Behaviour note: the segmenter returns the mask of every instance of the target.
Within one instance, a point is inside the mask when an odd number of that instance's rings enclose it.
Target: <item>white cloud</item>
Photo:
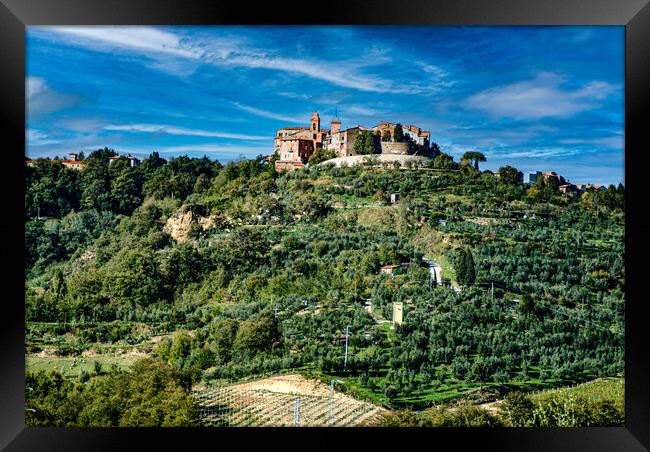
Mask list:
[[[80,101],[77,97],[61,93],[52,89],[42,77],[30,76],[26,78],[26,103],[28,115],[35,116],[56,111],[76,105]]]
[[[560,158],[570,157],[579,154],[584,154],[584,150],[560,147],[558,148],[555,147],[551,148],[541,148],[518,151],[506,151],[498,154],[498,157],[503,158],[505,157],[510,158],[549,158],[553,157]]]
[[[605,98],[615,90],[614,86],[606,82],[596,81],[589,83],[578,89],[573,91],[561,88],[563,79],[555,74],[547,73],[540,73],[536,79],[488,89],[471,96],[464,102],[464,106],[468,108],[482,110],[498,117],[507,117],[517,119],[538,119],[546,117],[555,117],[562,118],[571,116],[579,112],[595,107],[594,100],[601,100]]]
[[[99,45],[132,49],[147,52],[165,53],[187,58],[200,58],[203,53],[200,49],[194,49],[181,42],[181,38],[175,34],[163,31],[153,27],[133,26],[121,26],[117,27],[109,26],[58,26],[56,27],[41,27],[45,30],[60,34],[67,35],[69,40],[76,44],[88,47],[95,47]]]
[[[166,125],[146,124],[110,125],[103,126],[105,130],[116,131],[141,132],[152,133],[165,133],[171,135],[194,136],[222,138],[242,140],[269,140],[268,136],[259,136],[243,134],[238,134],[215,131],[210,131],[191,129]]]
[[[33,98],[36,95],[42,92],[46,89],[47,85],[45,81],[42,77],[30,76],[26,78],[26,96],[28,100]]]
[[[28,146],[41,146],[53,144],[60,143],[60,140],[53,139],[47,134],[41,131],[34,129],[26,129],[26,140]]]
[[[618,134],[613,136],[597,138],[578,138],[564,139],[558,140],[559,143],[566,144],[593,145],[605,147],[615,149],[623,149],[625,143],[624,136]]]
[[[284,97],[295,99],[307,100],[311,99],[311,96],[307,95],[308,94],[300,93],[289,92],[283,91],[285,92],[279,92],[275,93],[277,94]]]
[[[371,76],[365,76],[357,73],[348,65],[344,61],[331,64],[308,60],[255,54],[255,52],[247,55],[239,55],[220,60],[213,60],[213,63],[257,69],[266,69],[287,72],[306,76],[331,83],[335,85],[364,91],[377,92],[409,93],[420,92],[421,88],[408,85],[399,86],[390,81]]]
[[[338,86],[371,92],[409,93],[414,94],[438,90],[433,83],[422,86],[406,83],[401,83],[362,73],[364,68],[375,66],[384,59],[379,55],[369,58],[330,62],[279,56],[267,51],[245,45],[244,40],[228,37],[220,38],[212,37],[188,38],[153,27],[132,26],[109,27],[105,26],[66,26],[62,27],[35,27],[35,32],[48,31],[64,37],[68,43],[101,51],[109,51],[115,48],[143,53],[159,60],[150,67],[182,75],[185,73],[178,64],[160,60],[161,56],[167,55],[220,66],[273,70],[306,76],[331,83]]]

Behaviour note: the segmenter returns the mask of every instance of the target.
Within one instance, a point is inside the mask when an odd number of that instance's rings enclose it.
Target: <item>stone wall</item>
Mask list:
[[[381,142],[381,148],[382,154],[407,155],[410,149],[410,142]]]

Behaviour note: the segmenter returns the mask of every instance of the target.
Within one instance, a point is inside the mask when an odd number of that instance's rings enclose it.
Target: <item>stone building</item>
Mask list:
[[[430,143],[430,132],[421,130],[419,127],[411,125],[403,125],[402,128],[404,136],[412,143],[418,146],[429,148]],[[392,140],[397,123],[394,123],[383,121],[371,129],[374,132],[379,132],[382,138],[387,131],[390,135]]]
[[[109,158],[109,165],[121,158],[124,158],[128,160],[131,167],[135,167],[135,166],[139,165],[140,161],[138,158],[131,156],[131,154],[126,154],[128,155],[116,155]]]
[[[64,166],[70,169],[78,171],[83,170],[86,164],[86,162],[82,160],[78,160],[78,154],[74,153],[69,153],[67,159],[61,160],[48,160],[52,163],[60,162]],[[26,160],[27,166],[31,167],[35,167],[38,160],[31,160]]]
[[[554,172],[542,171],[538,171],[534,173],[529,173],[529,183],[532,184],[536,182],[539,179],[543,177],[547,180],[554,182],[558,187],[567,183],[564,177]]]
[[[359,125],[342,131],[338,129],[336,132],[332,132],[331,137],[326,147],[335,151],[338,157],[345,157],[353,155],[353,145],[356,138],[362,131],[371,130]],[[334,129],[334,121],[331,128]],[[340,120],[337,125],[340,127]]]
[[[292,170],[304,166],[315,150],[322,148],[324,144],[329,142],[330,133],[330,129],[321,129],[320,117],[317,112],[314,112],[311,119],[311,123],[309,127],[286,127],[278,130],[274,139],[274,151],[278,157],[275,164],[277,170]]]
[[[410,125],[402,126],[406,141],[397,143],[392,141],[394,130],[397,124],[384,121],[372,128],[368,128],[358,125],[341,131],[341,122],[338,117],[332,118],[331,129],[322,129],[318,112],[314,112],[312,116],[310,126],[287,127],[277,130],[274,140],[274,151],[277,156],[275,164],[277,170],[291,170],[305,166],[313,153],[319,149],[329,149],[335,151],[337,157],[347,157],[354,154],[353,149],[354,142],[358,135],[365,131],[383,134],[386,130],[390,133],[391,141],[382,143],[382,153],[391,154],[408,154],[415,147],[428,148],[430,144],[430,135],[428,131],[423,131],[418,127]]]

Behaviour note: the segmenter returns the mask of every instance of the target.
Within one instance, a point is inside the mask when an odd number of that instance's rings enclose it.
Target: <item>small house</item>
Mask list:
[[[380,268],[380,272],[383,273],[392,275],[394,272],[396,270],[400,268],[400,265],[385,265]]]

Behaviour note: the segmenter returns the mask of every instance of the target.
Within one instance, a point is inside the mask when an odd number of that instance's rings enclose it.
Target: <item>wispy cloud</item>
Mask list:
[[[28,146],[42,146],[60,143],[60,140],[52,138],[46,133],[38,130],[32,129],[26,129],[26,139]]]
[[[592,145],[609,148],[616,149],[623,149],[625,143],[624,136],[619,134],[607,137],[593,138],[578,138],[562,139],[558,140],[558,143],[565,144],[588,145]]]
[[[594,100],[602,100],[615,90],[614,86],[606,82],[598,81],[591,82],[575,90],[562,88],[563,78],[555,74],[549,73],[540,73],[534,80],[521,82],[485,90],[471,96],[464,102],[464,107],[485,111],[496,117],[507,117],[515,119],[537,119],[550,117],[565,118],[594,107]]]
[[[293,116],[280,114],[265,110],[242,104],[238,102],[233,102],[231,103],[241,110],[257,116],[282,121],[293,123],[303,123],[311,117],[311,113],[307,113],[300,115]]]
[[[33,76],[26,77],[26,89],[27,109],[29,116],[36,116],[53,112],[72,107],[78,104],[80,100],[78,97],[61,93],[53,89],[49,86],[44,78]]]
[[[341,60],[334,62],[329,62],[318,59],[308,59],[274,55],[273,51],[246,46],[243,41],[231,38],[192,39],[152,27],[101,27],[67,26],[65,27],[43,27],[42,29],[67,37],[68,42],[95,50],[104,51],[116,48],[149,54],[154,56],[167,55],[201,61],[206,64],[253,69],[264,69],[300,75],[328,82],[338,86],[370,92],[410,93],[415,94],[437,89],[431,84],[397,83],[390,79],[385,79],[375,75],[363,73],[366,68],[376,66],[385,60],[381,55],[373,55],[372,58]],[[169,72],[179,72],[178,64],[159,61],[153,66]]]
[[[249,54],[214,60],[211,62],[256,69],[266,69],[291,73],[306,76],[331,83],[343,87],[372,92],[413,93],[420,92],[423,88],[409,85],[396,85],[391,81],[375,76],[358,74],[354,72],[349,65],[344,62],[338,62],[334,64],[323,63],[318,61],[266,55]]]
[[[558,158],[565,159],[580,154],[584,154],[585,150],[573,148],[553,147],[555,148],[541,148],[516,151],[507,151],[496,154],[502,158],[533,158],[537,159],[544,158]]]
[[[140,132],[149,133],[163,133],[173,135],[210,137],[243,140],[251,140],[255,141],[260,140],[269,140],[269,136],[258,136],[254,135],[230,133],[217,131],[211,131],[191,129],[166,125],[148,124],[138,124],[116,125],[109,124],[103,127],[105,130],[114,131]]]
[[[75,44],[100,50],[108,50],[116,47],[146,52],[163,53],[188,58],[199,58],[203,55],[203,51],[193,48],[182,41],[180,37],[175,34],[152,27],[134,26],[121,26],[117,27],[107,26],[58,26],[54,27],[43,27],[44,30],[68,36],[68,40]]]

